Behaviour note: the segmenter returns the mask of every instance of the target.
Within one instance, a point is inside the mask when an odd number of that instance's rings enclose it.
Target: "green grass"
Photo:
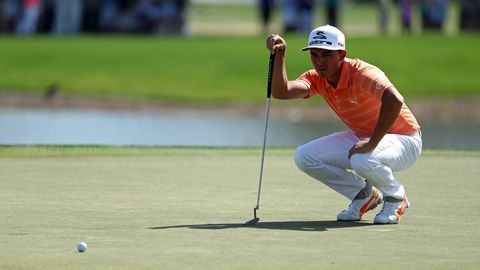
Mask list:
[[[58,85],[62,93],[82,96],[209,103],[232,102],[264,102],[267,54],[264,48],[264,34],[261,30],[256,8],[248,5],[218,5],[192,4],[188,10],[189,28],[192,36],[185,38],[176,37],[126,36],[85,36],[65,38],[46,36],[28,39],[0,36],[0,92],[13,90],[40,93],[52,84]],[[457,27],[458,9],[456,4],[451,4],[443,34],[421,34],[418,24],[420,14],[414,13],[414,35],[402,36],[399,29],[399,15],[395,5],[391,5],[391,17],[388,36],[379,37],[378,12],[376,5],[350,3],[342,6],[340,17],[340,26],[347,35],[348,56],[364,59],[383,69],[401,92],[408,97],[451,97],[478,96],[480,92],[477,64],[480,60],[480,40],[477,35],[459,35]],[[297,51],[307,42],[303,36],[289,36],[288,70],[291,80],[310,67],[309,59],[305,54]],[[281,11],[276,9],[270,31],[281,32]],[[315,25],[326,24],[324,5],[317,5]]]
[[[221,102],[264,102],[267,56],[263,37],[209,37],[169,38],[139,37],[103,37],[86,36],[70,38],[40,37],[29,39],[0,37],[0,90],[20,90],[39,93],[52,84],[58,84],[63,93],[100,97],[114,97],[121,98],[214,103]],[[480,94],[480,85],[477,64],[480,60],[480,39],[474,35],[464,35],[452,37],[436,35],[408,36],[381,38],[349,38],[347,46],[349,57],[363,59],[382,68],[401,92],[408,97],[423,97],[427,96],[454,97]],[[305,43],[304,36],[288,36],[288,69],[291,80],[311,67],[308,55],[298,51]]]
[[[339,223],[335,221],[336,213],[348,204],[345,199],[297,170],[292,162],[293,149],[267,149],[260,215],[262,221],[255,227],[247,228],[240,225],[252,218],[258,184],[260,150],[256,148],[209,149],[205,148],[37,147],[1,147],[0,168],[0,217],[0,269],[354,269],[473,269],[479,264],[480,238],[478,234],[479,217],[474,211],[478,206],[480,152],[426,151],[414,166],[397,174],[405,186],[412,204],[399,226],[371,226],[374,213],[367,213],[364,221],[357,223]],[[82,255],[74,249],[78,241],[86,241],[90,248]]]
[[[47,36],[23,39],[0,35],[0,91],[24,91],[39,94],[52,84],[58,85],[63,94],[97,97],[208,103],[235,102],[259,103],[264,101],[267,53],[264,47],[264,35],[261,31],[257,11],[252,5],[216,5],[192,4],[188,10],[188,14],[191,36],[186,38],[176,37],[129,36],[84,36],[65,38]],[[453,97],[478,96],[480,92],[477,64],[480,60],[478,35],[468,34],[459,35],[456,26],[458,8],[454,3],[450,7],[445,29],[444,34],[420,34],[418,13],[414,13],[414,34],[410,36],[400,35],[396,6],[392,5],[389,36],[379,37],[377,6],[369,4],[351,4],[342,5],[340,24],[347,35],[348,57],[363,59],[382,68],[401,92],[408,97]],[[287,36],[289,48],[288,57],[288,71],[292,80],[311,66],[308,55],[297,51],[305,45],[306,36]],[[271,32],[281,32],[281,11],[276,9],[271,28]],[[318,5],[316,11],[316,25],[325,24],[324,5]]]

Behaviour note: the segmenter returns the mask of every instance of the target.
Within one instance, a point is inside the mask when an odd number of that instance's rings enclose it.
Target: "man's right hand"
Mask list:
[[[305,97],[309,94],[309,90],[305,83],[298,81],[288,81],[287,74],[285,66],[285,61],[286,41],[281,36],[276,34],[271,34],[273,35],[268,36],[266,42],[266,47],[271,53],[276,55],[274,67],[272,75],[272,97],[279,99],[293,99]]]
[[[267,37],[266,44],[267,49],[273,54],[279,52],[283,54],[285,52],[286,48],[286,42],[280,35],[276,34],[271,34],[271,35]]]

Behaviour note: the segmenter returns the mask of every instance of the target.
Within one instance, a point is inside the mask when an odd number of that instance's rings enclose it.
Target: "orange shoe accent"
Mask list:
[[[363,214],[371,209],[371,202],[377,197],[378,191],[375,189],[373,189],[374,193],[372,194],[370,198],[361,208],[359,212],[360,214],[360,219],[363,215]]]
[[[400,220],[403,214],[405,206],[407,205],[407,200],[405,195],[402,203],[399,208],[398,208],[396,212],[397,220],[397,221],[401,221]]]

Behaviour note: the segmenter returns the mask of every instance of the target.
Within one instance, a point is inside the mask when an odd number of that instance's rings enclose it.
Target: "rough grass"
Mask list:
[[[294,168],[291,159],[294,149],[267,149],[260,214],[261,222],[255,227],[243,227],[242,223],[252,218],[252,211],[256,198],[260,152],[258,148],[213,149],[209,148],[40,147],[1,147],[0,168],[1,221],[0,226],[0,268],[5,269],[325,269],[473,269],[479,264],[480,240],[477,231],[480,218],[471,210],[479,207],[477,193],[480,156],[479,152],[427,151],[413,167],[398,174],[405,186],[412,204],[399,226],[371,226],[374,213],[367,213],[364,221],[357,223],[339,223],[335,221],[336,213],[348,204],[346,200]],[[90,248],[83,254],[75,252],[75,246],[78,241],[86,241]]]
[[[261,32],[256,7],[246,5],[216,5],[192,4],[188,11],[191,36],[183,38],[178,37],[126,36],[86,36],[63,38],[47,36],[24,39],[0,36],[0,91],[20,90],[39,94],[52,85],[58,85],[62,94],[98,97],[108,97],[132,99],[211,103],[230,102],[263,102],[268,54],[263,46],[265,33]],[[401,92],[408,97],[453,97],[478,96],[480,92],[477,64],[480,60],[478,35],[459,35],[457,30],[458,8],[456,4],[450,5],[449,14],[443,34],[420,34],[418,12],[414,13],[414,35],[400,35],[399,24],[399,13],[395,5],[391,6],[389,36],[379,36],[378,15],[377,5],[348,3],[341,7],[340,25],[347,35],[348,57],[363,59],[383,69]],[[291,80],[310,67],[308,55],[297,51],[305,45],[305,35],[286,37],[289,45],[288,68]],[[281,32],[281,11],[276,9],[270,31]],[[325,24],[325,5],[317,5],[315,25]]]
[[[96,97],[115,97],[135,99],[148,99],[195,102],[264,102],[268,53],[264,47],[264,37],[200,37],[178,38],[128,37],[90,37],[68,38],[40,37],[29,39],[0,37],[0,90],[23,90],[41,94],[50,85],[58,85],[62,94],[73,94]],[[408,97],[424,97],[428,96],[453,97],[476,95],[480,94],[480,82],[477,65],[480,60],[480,39],[472,34],[453,37],[430,35],[421,37],[409,36],[382,38],[349,38],[348,43],[349,57],[363,59],[383,69],[401,92]],[[308,54],[297,51],[306,43],[303,36],[289,36],[288,68],[290,79],[294,79],[304,71],[311,68]]]

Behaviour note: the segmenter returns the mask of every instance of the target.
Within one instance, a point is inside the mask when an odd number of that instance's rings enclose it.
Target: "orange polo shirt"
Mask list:
[[[382,71],[376,67],[358,59],[351,59],[345,58],[343,65],[339,82],[337,88],[333,88],[325,78],[319,76],[317,72],[313,69],[306,72],[296,79],[306,84],[310,91],[306,98],[316,95],[321,95],[335,112],[347,126],[359,136],[364,137],[368,137],[372,134],[378,120],[380,111],[382,94],[385,90],[393,85]],[[410,134],[420,129],[420,127],[411,111],[404,103],[398,117],[388,132],[396,134]]]

